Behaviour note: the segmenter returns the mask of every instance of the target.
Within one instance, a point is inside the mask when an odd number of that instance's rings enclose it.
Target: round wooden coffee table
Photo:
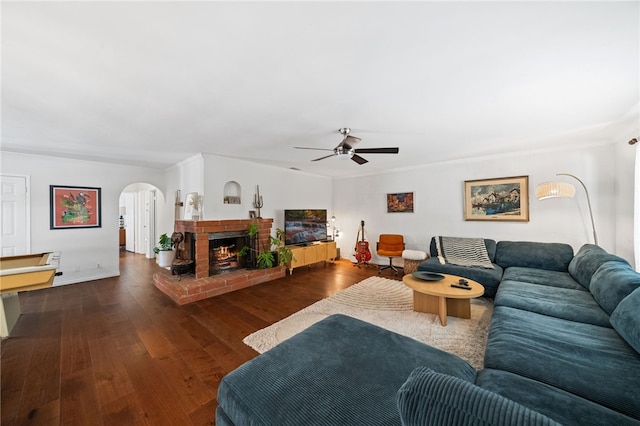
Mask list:
[[[442,274],[445,278],[439,281],[427,281],[418,279],[407,273],[403,278],[403,283],[413,290],[414,311],[419,312],[438,314],[442,325],[446,327],[447,321],[447,315],[467,319],[471,318],[470,299],[482,296],[484,293],[484,287],[477,282],[466,278],[470,290],[451,287],[451,284],[457,284],[462,277],[446,274]]]

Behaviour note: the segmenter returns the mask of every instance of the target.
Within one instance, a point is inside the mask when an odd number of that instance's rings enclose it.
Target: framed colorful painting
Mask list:
[[[88,228],[97,227],[101,227],[101,188],[72,186],[66,186],[50,185],[50,229]]]
[[[464,197],[465,203],[464,220],[493,221],[529,221],[529,199],[528,176],[511,177],[464,181]]]
[[[414,213],[414,192],[404,192],[402,193],[387,193],[387,213]]]

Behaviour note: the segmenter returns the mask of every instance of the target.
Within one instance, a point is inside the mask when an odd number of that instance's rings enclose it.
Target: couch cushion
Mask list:
[[[476,370],[465,361],[453,355],[365,322],[343,315],[332,315],[237,368],[222,379],[218,392],[218,401],[229,420],[235,425],[264,424],[267,418],[271,424],[312,425],[343,424],[380,425],[401,423],[396,401],[397,392],[413,369],[423,365],[468,381],[475,381]]]
[[[640,286],[640,274],[636,272],[626,263],[611,261],[601,265],[593,275],[589,289],[595,299],[604,310],[610,314],[615,310],[619,302]]]
[[[508,306],[558,318],[606,327],[611,327],[608,314],[603,311],[590,293],[584,290],[569,289],[509,280],[503,280],[495,299],[495,306]]]
[[[485,287],[485,296],[490,297],[494,297],[501,280],[503,274],[503,270],[499,265],[495,264],[493,269],[477,267],[468,267],[449,264],[441,265],[437,258],[429,258],[423,262],[417,267],[418,271],[432,272],[450,274],[459,276],[476,281]]]
[[[403,259],[408,260],[412,260],[421,261],[427,258],[427,253],[423,251],[413,250],[409,250],[405,249],[404,251],[403,249],[402,255]]]
[[[573,257],[573,249],[570,245],[562,243],[519,242],[508,241],[501,241],[497,243],[495,262],[504,268],[516,266],[567,272],[569,264]]]
[[[484,241],[488,256],[490,261],[494,263],[495,256],[496,250],[496,241],[491,239],[486,239],[485,237]],[[438,255],[435,237],[431,238],[429,250],[431,257],[437,257]]]
[[[492,392],[497,393],[547,416],[566,426],[603,425],[629,426],[633,425],[638,426],[639,422],[627,416],[578,396],[546,384],[504,371],[491,369],[484,369],[477,374],[476,385]]]
[[[236,426],[228,417],[224,411],[221,406],[218,406],[216,410],[216,414],[215,423],[216,426]]]
[[[616,261],[629,264],[626,260],[612,254],[610,254],[600,247],[592,244],[584,244],[579,250],[571,261],[568,268],[569,272],[577,282],[578,282],[587,289],[589,288],[592,276],[603,263],[610,261]]]
[[[422,367],[417,367],[398,391],[398,407],[403,425],[491,425],[495,426],[530,425],[561,425],[545,416],[500,395],[481,388],[469,382]]]
[[[613,312],[610,320],[613,327],[622,337],[624,340],[640,354],[640,314],[638,313],[640,306],[640,289],[637,289],[622,300]]]
[[[640,381],[634,373],[640,371],[640,355],[628,345],[614,329],[565,320],[505,306],[494,307],[485,355],[485,367],[507,371],[549,384],[606,406],[640,420]]]
[[[567,272],[555,271],[523,267],[510,267],[505,269],[502,279],[502,281],[509,280],[524,282],[548,286],[571,289],[587,292],[587,290],[574,280],[572,276]]]

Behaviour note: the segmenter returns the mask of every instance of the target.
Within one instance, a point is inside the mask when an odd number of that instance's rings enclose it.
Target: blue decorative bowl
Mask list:
[[[421,271],[417,271],[412,273],[412,276],[417,279],[425,281],[437,281],[441,280],[445,278],[443,275],[435,273]]]

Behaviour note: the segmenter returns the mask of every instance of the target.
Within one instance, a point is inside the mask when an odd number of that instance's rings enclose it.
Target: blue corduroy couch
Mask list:
[[[482,370],[477,370],[460,358],[411,339],[346,316],[334,315],[318,323],[252,360],[225,376],[219,387],[217,425],[459,425],[482,424],[509,425],[640,425],[640,277],[626,261],[594,245],[584,245],[574,257],[572,248],[565,244],[503,241],[494,244],[493,262],[500,267],[501,276],[496,286],[494,308]],[[441,271],[480,281],[475,271]],[[419,266],[422,271],[432,264],[430,259]]]

